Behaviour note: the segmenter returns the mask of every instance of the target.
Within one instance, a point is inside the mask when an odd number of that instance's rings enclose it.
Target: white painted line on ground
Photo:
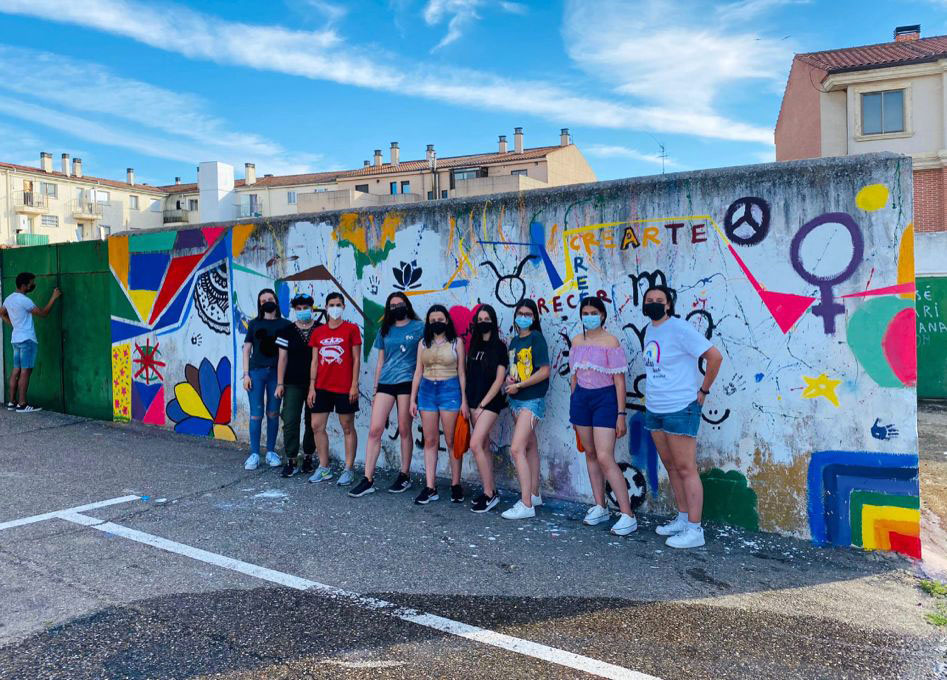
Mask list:
[[[438,631],[605,678],[616,680],[660,680],[659,678],[588,657],[442,617],[399,606],[387,601],[362,595],[197,548],[96,518],[72,510],[53,513],[55,517],[206,563],[301,591],[316,590],[331,596],[345,599],[358,606]]]
[[[61,517],[62,513],[77,513],[96,509],[113,505],[139,500],[140,497],[136,495],[128,495],[74,507],[63,510],[55,511],[9,521],[0,523],[0,531],[7,529]]]

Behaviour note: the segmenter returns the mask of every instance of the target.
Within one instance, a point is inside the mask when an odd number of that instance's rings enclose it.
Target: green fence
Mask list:
[[[917,312],[918,366],[918,381],[917,390],[919,398],[947,398],[947,277],[918,277],[917,282],[917,293],[916,308]]]
[[[36,275],[36,290],[29,296],[39,305],[45,305],[56,285],[64,292],[48,318],[34,318],[40,350],[28,393],[31,403],[61,412],[108,420],[112,417],[110,348],[109,277],[107,243],[103,241],[84,242],[10,249],[0,252],[0,267],[4,297],[15,290],[15,279],[18,272],[29,271]],[[10,327],[5,325],[3,334],[5,383],[11,369]]]

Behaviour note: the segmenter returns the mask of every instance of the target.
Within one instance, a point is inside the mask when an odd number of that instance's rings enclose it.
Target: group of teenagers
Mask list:
[[[511,520],[532,518],[542,503],[537,429],[545,416],[552,365],[536,302],[526,298],[515,304],[513,335],[507,342],[501,337],[496,310],[486,303],[477,306],[466,344],[443,304],[431,305],[422,322],[405,292],[390,293],[373,347],[378,353],[363,477],[356,483],[354,468],[357,446],[355,415],[358,411],[362,340],[358,325],[345,320],[346,299],[336,291],[325,298],[326,323],[316,323],[313,297],[301,294],[292,299],[293,321],[282,318],[275,291],[266,288],[257,295],[257,316],[248,322],[243,352],[244,384],[250,403],[250,454],[243,467],[251,471],[261,464],[262,425],[266,418],[266,465],[282,468],[283,478],[305,473],[313,483],[332,480],[327,425],[330,414],[336,412],[344,440],[345,463],[336,484],[350,487],[349,496],[363,497],[376,491],[375,475],[383,437],[392,411],[396,408],[401,455],[400,470],[387,492],[400,494],[411,488],[410,468],[414,446],[411,424],[420,414],[423,436],[425,482],[414,502],[422,506],[439,499],[436,476],[441,434],[450,453],[459,416],[469,422],[469,442],[483,487],[472,500],[471,511],[485,514],[501,502],[495,482],[490,436],[504,410],[511,411],[513,430],[510,452],[518,479],[520,499],[501,516]],[[704,398],[709,394],[722,362],[722,355],[695,327],[675,315],[673,290],[659,284],[646,290],[641,310],[647,318],[642,354],[646,372],[645,423],[667,472],[679,514],[656,530],[672,548],[691,548],[705,545],[701,521],[703,490],[696,463],[696,441]],[[626,435],[626,354],[618,338],[606,330],[608,311],[600,297],[585,297],[578,306],[583,331],[572,339],[570,351],[570,421],[585,459],[595,504],[586,513],[583,523],[593,526],[610,520],[605,482],[611,486],[621,514],[610,530],[621,537],[637,530],[626,481],[615,457],[616,441]],[[461,458],[450,455],[450,501],[462,504]],[[281,417],[286,458],[274,450]],[[300,461],[300,422],[305,423]]]

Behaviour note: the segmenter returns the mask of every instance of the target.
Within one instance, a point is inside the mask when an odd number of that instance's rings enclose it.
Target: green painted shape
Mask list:
[[[919,398],[947,398],[947,363],[944,359],[947,355],[947,277],[921,277],[916,280],[917,342],[918,376],[917,393]]]
[[[713,468],[700,474],[704,492],[703,519],[739,526],[754,531],[759,531],[759,518],[757,508],[757,496],[755,491],[749,487],[746,477],[734,469],[724,473],[720,468]]]
[[[129,252],[134,253],[157,252],[165,252],[172,251],[177,235],[177,231],[164,231],[160,232],[134,233],[129,236]]]
[[[238,271],[246,273],[270,280],[274,280],[266,274],[263,274],[245,266],[234,263],[233,266],[234,271]]]
[[[81,242],[60,244],[56,246],[59,250],[59,270],[60,274],[71,273],[94,273],[102,271],[102,262],[108,262],[108,248],[107,241],[95,240]]]
[[[864,505],[919,509],[919,497],[888,494],[869,491],[858,490],[852,492],[850,498],[850,525],[853,545],[863,547],[862,528],[862,510]]]
[[[847,328],[847,341],[858,362],[870,377],[881,387],[903,388],[904,384],[899,380],[887,362],[882,346],[882,340],[892,318],[901,310],[915,307],[913,301],[891,296],[873,298],[862,304],[850,318]]]
[[[140,322],[138,314],[128,297],[114,276],[111,276],[111,282],[109,288],[109,307],[111,316],[129,320],[136,322]]]
[[[108,271],[107,250],[103,249],[100,271],[59,275],[64,292],[62,310],[63,342],[62,368],[63,380],[62,387],[65,409],[70,414],[103,420],[112,420],[111,333],[110,329],[109,286],[114,280],[112,273]]]
[[[384,306],[377,303],[367,298],[363,297],[362,304],[364,315],[363,338],[363,360],[367,360],[381,326],[381,322],[384,314]]]
[[[395,246],[394,242],[389,240],[381,249],[373,248],[369,248],[366,253],[361,252],[353,243],[341,238],[338,242],[340,247],[351,247],[354,252],[357,276],[360,279],[366,266],[374,266],[384,261]]]

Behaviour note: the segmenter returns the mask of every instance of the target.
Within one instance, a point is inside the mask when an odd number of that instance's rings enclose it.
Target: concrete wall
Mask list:
[[[901,157],[878,155],[763,165],[608,182],[403,207],[294,216],[110,238],[109,246],[114,279],[113,336],[115,415],[200,436],[245,440],[248,421],[247,397],[239,386],[241,336],[260,288],[275,286],[285,311],[292,295],[305,290],[318,300],[338,289],[348,298],[346,317],[362,325],[367,350],[375,337],[384,299],[393,289],[406,289],[421,312],[434,302],[446,303],[461,324],[480,301],[495,305],[508,334],[515,301],[524,295],[537,299],[554,366],[546,419],[539,428],[544,494],[587,502],[591,498],[585,465],[568,422],[568,361],[571,337],[580,332],[577,304],[582,295],[602,296],[611,311],[607,327],[621,338],[632,361],[628,379],[629,435],[620,442],[619,458],[639,468],[648,483],[650,509],[667,509],[666,477],[643,425],[642,292],[652,280],[675,287],[679,314],[714,341],[726,360],[704,407],[698,457],[705,476],[707,518],[843,544],[918,553],[915,321],[912,238],[902,239],[912,214],[911,166]],[[504,415],[493,439],[500,485],[510,488],[514,478],[508,454],[510,422]],[[357,419],[363,455],[375,354],[366,352],[361,381],[363,408]],[[392,467],[399,457],[389,429],[382,461]],[[474,482],[477,470],[469,458],[464,464],[464,477]]]

